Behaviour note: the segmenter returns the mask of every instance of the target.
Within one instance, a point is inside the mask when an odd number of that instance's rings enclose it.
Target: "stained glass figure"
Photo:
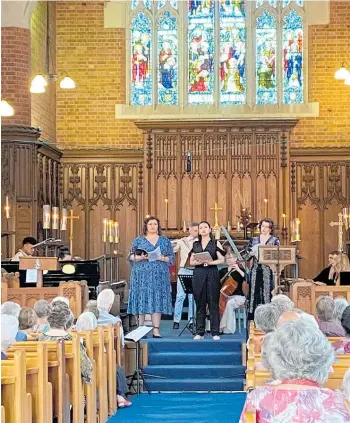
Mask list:
[[[152,105],[152,73],[151,60],[152,54],[151,45],[152,41],[151,24],[150,19],[141,12],[131,21],[131,105]]]
[[[188,69],[188,100],[189,104],[212,104],[214,100],[214,82],[215,78],[214,65],[214,0],[189,0],[188,4],[189,8],[188,15],[188,52],[189,56]]]
[[[246,61],[246,38],[245,15],[245,2],[241,0],[222,0],[220,4],[220,100],[221,104],[244,104],[246,101],[246,71],[245,67]]]
[[[288,104],[298,104],[304,102],[303,89],[303,24],[302,17],[297,14],[295,10],[291,10],[289,14],[284,17],[283,28],[283,103]]]
[[[256,0],[256,6],[257,8],[262,6],[263,4],[263,0]]]
[[[277,104],[277,99],[276,66],[276,52],[277,48],[276,29],[276,21],[274,17],[265,10],[261,16],[257,18],[256,37],[256,104]]]
[[[178,105],[178,37],[177,22],[175,17],[172,17],[167,10],[158,20],[157,26],[158,58],[158,104],[167,105]]]

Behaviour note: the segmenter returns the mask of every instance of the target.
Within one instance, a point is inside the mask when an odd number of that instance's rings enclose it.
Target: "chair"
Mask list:
[[[243,305],[236,309],[235,310],[235,317],[237,322],[238,320],[238,329],[239,333],[242,333],[242,325],[245,330],[247,326],[246,313],[246,309],[245,305]]]

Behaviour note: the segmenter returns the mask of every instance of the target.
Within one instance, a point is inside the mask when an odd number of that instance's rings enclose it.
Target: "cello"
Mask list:
[[[220,292],[219,307],[220,315],[223,315],[225,309],[227,304],[228,298],[234,293],[238,286],[238,283],[230,274],[237,270],[233,269],[230,269],[224,276],[220,281],[220,282],[222,286]]]

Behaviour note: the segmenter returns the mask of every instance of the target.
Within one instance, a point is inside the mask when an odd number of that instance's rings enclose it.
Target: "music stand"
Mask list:
[[[187,295],[193,294],[193,275],[178,275],[181,284],[184,291]],[[191,323],[189,318],[188,321],[186,325],[179,335],[180,337],[186,329],[193,335],[197,334],[196,333],[196,324],[195,313],[194,300],[193,298],[192,305],[192,330],[190,326]]]
[[[124,338],[135,343],[136,357],[136,368],[134,373],[129,383],[129,391],[133,384],[135,379],[137,383],[136,391],[138,396],[140,392],[140,378],[143,382],[143,385],[146,389],[149,394],[150,394],[149,388],[145,379],[143,370],[140,364],[140,340],[146,335],[154,328],[146,326],[141,326],[136,329],[128,333]]]

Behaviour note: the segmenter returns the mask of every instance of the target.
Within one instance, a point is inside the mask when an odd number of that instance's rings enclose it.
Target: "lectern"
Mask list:
[[[43,287],[43,270],[57,270],[58,264],[58,257],[21,257],[19,261],[19,270],[36,270],[36,287],[39,288]]]

